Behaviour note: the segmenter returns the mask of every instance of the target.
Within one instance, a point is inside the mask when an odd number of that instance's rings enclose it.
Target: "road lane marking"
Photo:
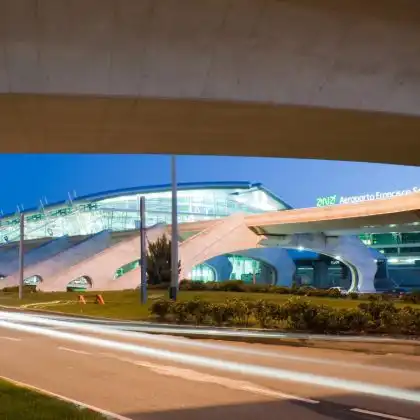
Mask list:
[[[219,385],[229,389],[249,392],[255,394],[278,399],[286,399],[304,402],[310,404],[317,404],[320,402],[315,400],[275,391],[255,384],[247,381],[242,381],[219,376],[211,375],[194,370],[164,365],[160,365],[144,361],[135,360],[128,358],[121,357],[111,353],[100,353],[100,355],[113,358],[123,362],[134,364],[138,366],[146,368],[157,374],[179,378],[186,380],[211,384]]]
[[[356,408],[352,408],[354,409],[350,409],[350,411],[355,412],[362,414],[370,415],[372,416],[390,420],[412,420],[412,419],[404,417],[396,416],[382,413]]]
[[[102,415],[106,418],[110,420],[134,420],[131,418],[127,417],[114,413],[108,411],[95,406],[90,405],[80,401],[69,398],[59,394],[54,393],[45,389],[38,387],[9,378],[4,376],[0,376],[0,379],[7,381],[17,386],[31,390],[45,395],[68,403],[81,408],[96,412]]]
[[[71,349],[72,348],[62,347],[61,346],[57,348],[60,349],[58,350],[65,351],[79,354],[88,355],[92,355],[92,353],[81,350]]]
[[[19,338],[10,337],[4,336],[0,336],[0,340],[1,339],[9,341],[13,341],[17,342],[22,340]]]

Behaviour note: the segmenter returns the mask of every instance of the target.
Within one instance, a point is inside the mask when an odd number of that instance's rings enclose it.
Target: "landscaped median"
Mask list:
[[[105,420],[104,415],[77,406],[72,404],[32,390],[16,384],[0,379],[0,419],[5,420]]]
[[[185,324],[239,327],[245,328],[254,327],[266,329],[317,334],[378,334],[420,336],[420,310],[411,306],[397,307],[393,302],[382,300],[379,296],[362,303],[354,308],[339,308],[315,303],[307,298],[297,297],[291,297],[282,303],[278,303],[263,299],[255,301],[237,298],[231,298],[221,302],[211,302],[197,297],[191,300],[174,302],[166,299],[159,299],[151,305],[150,311],[158,322]]]
[[[392,302],[397,309],[408,307],[420,310],[420,296],[416,294],[397,299],[383,295],[373,295],[369,296],[354,294],[343,296],[336,290],[322,290],[304,287],[294,288],[247,284],[239,281],[213,282],[207,283],[183,281],[180,285],[179,302],[188,302],[199,299],[210,304],[223,304],[232,299],[238,299],[251,302],[264,301],[280,305],[285,304],[293,297],[299,297],[304,301],[309,301],[314,305],[326,308],[357,310],[360,304],[368,303],[372,300],[380,299],[381,301]],[[148,293],[149,298],[147,305],[141,305],[139,290],[88,292],[82,293],[87,303],[82,305],[78,300],[78,293],[70,292],[53,292],[49,293],[35,292],[32,287],[25,288],[23,300],[19,300],[17,288],[11,288],[0,291],[0,306],[8,306],[17,307],[28,310],[39,310],[57,312],[69,314],[138,321],[145,321],[150,320],[150,307],[158,300],[168,296],[167,286],[166,285],[150,286]],[[105,302],[105,305],[94,304],[97,292],[101,294]],[[262,325],[255,317],[249,317],[250,326]],[[229,320],[226,325],[232,325],[233,320]],[[213,320],[213,324],[218,325],[219,321]],[[197,321],[193,319],[188,320],[193,323]],[[209,321],[208,315],[204,318]]]
[[[418,294],[408,295],[401,298],[378,294],[368,296],[355,294],[343,296],[335,291],[318,290],[310,288],[290,288],[244,284],[240,282],[200,283],[190,283],[182,282],[177,302],[167,300],[168,293],[165,286],[150,287],[148,305],[141,305],[139,290],[111,291],[100,292],[106,304],[94,304],[96,291],[83,293],[87,304],[78,302],[78,294],[65,292],[48,293],[25,291],[23,300],[18,300],[16,290],[0,292],[0,306],[43,312],[126,321],[143,321],[139,324],[130,324],[130,329],[159,333],[182,335],[193,338],[235,340],[276,344],[345,349],[381,353],[420,354],[420,307]],[[241,330],[254,331],[260,329],[259,337],[244,335]],[[390,338],[404,338],[397,343],[394,339],[378,342],[380,335]],[[317,333],[318,337],[306,336]],[[300,337],[290,333],[301,333]],[[233,328],[231,333],[225,328]],[[202,333],[196,329],[201,326]]]
[[[0,293],[0,305],[19,307],[25,309],[37,309],[129,320],[150,320],[150,314],[155,320],[183,324],[271,328],[320,333],[378,333],[420,334],[420,294],[408,295],[399,299],[382,294],[366,295],[351,294],[343,295],[337,290],[322,290],[305,287],[293,288],[248,284],[238,281],[204,283],[183,281],[180,286],[179,298],[177,302],[165,300],[167,286],[162,285],[150,287],[148,305],[141,305],[139,290],[100,292],[105,301],[104,305],[94,304],[96,292],[87,292],[83,294],[87,303],[83,304],[78,301],[78,294],[70,292],[55,292],[49,293],[37,292],[31,288],[26,288],[23,300],[18,299],[17,288],[5,289]]]

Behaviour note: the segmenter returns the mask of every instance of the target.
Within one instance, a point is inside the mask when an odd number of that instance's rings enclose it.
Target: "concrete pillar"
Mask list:
[[[340,281],[339,286],[346,288],[344,289],[349,289],[351,286],[352,279],[352,275],[351,271],[349,267],[343,263],[341,264],[340,265],[341,270]]]
[[[216,274],[215,281],[224,281],[229,280],[232,272],[232,265],[227,256],[223,254],[222,256],[218,256],[211,259],[205,262],[208,265],[213,268]]]
[[[377,263],[378,269],[376,273],[375,278],[380,279],[385,279],[389,278],[388,265],[387,261],[381,261]]]
[[[276,282],[277,274],[275,268],[270,266],[267,264],[262,262],[261,265],[261,273],[258,280],[258,277],[257,279],[257,283],[266,284],[275,284]]]
[[[321,259],[321,260],[314,261],[313,265],[313,269],[314,287],[321,288],[326,288],[330,287],[329,277],[328,272],[329,265],[327,261]]]
[[[366,293],[375,292],[374,279],[377,269],[377,265],[368,247],[365,246],[358,237],[352,236],[327,236],[322,233],[316,234],[304,234],[284,235],[284,237],[269,237],[261,241],[261,245],[310,250],[340,260],[350,267],[352,281],[350,289],[353,291],[357,290]]]
[[[296,269],[295,263],[285,248],[266,248],[259,248],[242,251],[238,254],[249,258],[253,258],[262,262],[270,266],[274,269],[275,277],[272,279],[273,283],[279,286],[284,286],[291,287]]]

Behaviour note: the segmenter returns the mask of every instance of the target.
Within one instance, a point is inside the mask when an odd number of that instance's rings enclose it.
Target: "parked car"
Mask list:
[[[410,292],[406,289],[399,287],[397,287],[386,291],[385,294],[396,296],[400,296],[408,293]]]
[[[329,291],[334,290],[338,290],[342,295],[346,295],[348,294],[348,290],[342,287],[334,286],[336,287],[332,287],[328,289]]]

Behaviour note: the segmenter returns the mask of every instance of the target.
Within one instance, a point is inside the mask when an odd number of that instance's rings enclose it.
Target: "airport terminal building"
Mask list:
[[[52,204],[41,202],[39,207],[24,211],[25,219],[25,282],[30,284],[51,282],[50,289],[91,287],[98,277],[106,277],[107,287],[116,289],[125,285],[121,280],[128,277],[139,269],[139,244],[138,235],[140,223],[139,208],[140,197],[144,196],[146,200],[146,227],[167,226],[171,221],[171,185],[160,185],[116,190],[80,197],[71,196],[65,201]],[[271,212],[291,210],[291,206],[259,183],[237,182],[211,182],[205,183],[186,183],[178,185],[178,220],[180,224],[221,219],[237,214],[256,215]],[[412,287],[417,285],[417,276],[420,272],[420,226],[419,232],[399,233],[366,234],[361,231],[359,238],[372,252],[378,265],[375,286],[378,290],[398,285]],[[270,264],[264,254],[280,252],[269,247],[254,249],[244,249],[235,253],[218,255],[193,266],[184,276],[192,280],[213,281],[236,279],[250,282],[280,284],[281,274],[278,267]],[[294,282],[322,287],[340,286],[351,287],[351,271],[344,261],[306,249],[292,249],[285,249],[294,264]],[[18,242],[20,235],[19,225],[20,215],[16,213],[3,216],[0,220],[0,273],[3,278],[0,282],[8,285],[16,283],[18,264]],[[102,257],[108,264],[113,261],[107,272],[97,272]],[[336,204],[328,200],[317,200],[318,206]],[[134,277],[130,284],[137,281]],[[319,270],[321,264],[325,269]]]

